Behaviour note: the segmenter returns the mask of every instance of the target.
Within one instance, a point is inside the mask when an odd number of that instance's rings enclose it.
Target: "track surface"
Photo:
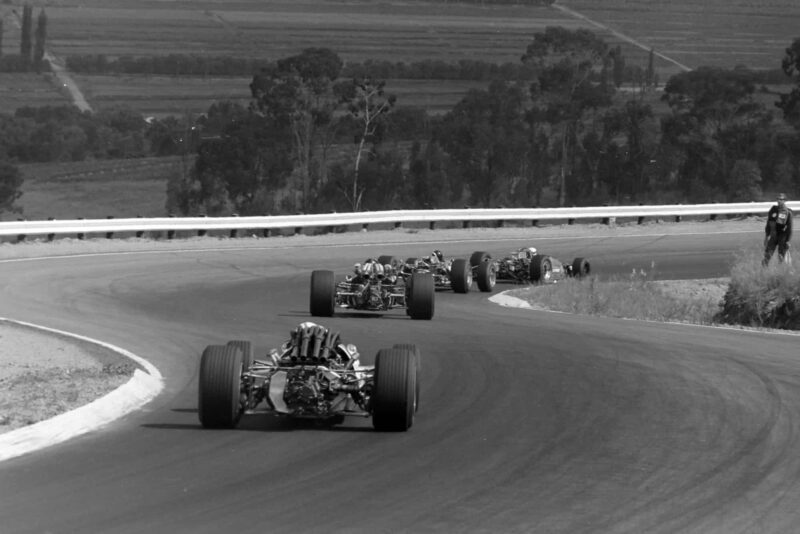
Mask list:
[[[378,350],[398,342],[415,342],[423,353],[421,407],[412,430],[399,434],[373,432],[368,420],[351,421],[332,430],[249,416],[236,431],[205,431],[198,424],[196,409],[198,358],[204,346],[232,339],[252,339],[259,352],[281,343],[296,324],[307,319],[309,271],[322,266],[346,273],[354,262],[375,254],[420,255],[435,247],[457,257],[481,249],[500,254],[527,241],[237,250],[100,256],[0,264],[0,314],[102,339],[151,360],[166,378],[166,391],[143,411],[86,436],[0,464],[1,532],[566,532],[790,532],[800,521],[800,369],[797,337],[505,309],[487,302],[485,294],[438,293],[433,321],[411,321],[403,314],[339,316],[324,322],[358,345],[367,364]],[[564,238],[539,247],[565,261],[582,254],[605,276],[644,269],[663,279],[725,276],[732,252],[754,235],[730,234],[715,236]]]

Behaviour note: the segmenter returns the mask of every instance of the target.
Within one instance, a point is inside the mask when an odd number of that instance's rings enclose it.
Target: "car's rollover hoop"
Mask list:
[[[338,333],[312,323],[303,323],[292,334],[292,338],[279,349],[274,349],[263,359],[252,359],[251,343],[247,341],[231,341],[224,345],[209,345],[201,355],[198,395],[198,415],[204,428],[235,428],[243,415],[267,413],[291,418],[314,419],[329,424],[341,424],[347,416],[372,418],[374,429],[381,431],[406,431],[412,426],[419,402],[419,383],[420,353],[415,345],[398,344],[377,353],[374,366],[361,366],[356,346],[342,344]]]

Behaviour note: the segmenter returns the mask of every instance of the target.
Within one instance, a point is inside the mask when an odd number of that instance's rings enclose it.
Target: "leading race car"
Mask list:
[[[374,311],[386,311],[397,308],[405,308],[407,314],[413,319],[431,320],[434,313],[434,282],[431,273],[413,273],[410,277],[400,276],[393,261],[381,261],[369,258],[363,263],[355,263],[354,274],[345,277],[343,281],[336,284],[333,271],[323,270],[312,271],[310,294],[310,313],[314,316],[332,316],[336,307],[353,310]]]
[[[575,258],[571,264],[565,264],[552,256],[539,253],[535,247],[522,247],[500,260],[492,260],[488,253],[481,251],[473,252],[470,261],[475,268],[486,265],[483,269],[494,269],[497,281],[521,283],[539,283],[543,284],[554,283],[567,277],[582,277],[590,274],[590,264],[585,258],[579,257]]]
[[[293,418],[311,419],[330,424],[341,424],[347,416],[371,417],[374,429],[384,431],[406,431],[412,426],[419,398],[420,351],[412,344],[398,344],[377,353],[374,366],[361,365],[357,346],[343,343],[339,333],[311,322],[304,322],[292,331],[289,339],[279,348],[270,350],[263,358],[254,359],[251,341],[235,340],[223,345],[208,345],[201,355],[198,396],[198,415],[204,428],[235,428],[243,414],[271,414]]]
[[[491,291],[495,284],[493,271],[485,270],[479,273],[466,259],[459,258],[453,259],[445,259],[443,253],[439,250],[434,250],[429,256],[415,257],[408,258],[403,261],[399,271],[400,275],[407,278],[416,273],[430,273],[433,277],[435,290],[452,290],[458,293],[467,293],[471,290],[473,281],[477,279],[479,290],[484,291]],[[384,258],[394,260],[392,256],[380,256]]]

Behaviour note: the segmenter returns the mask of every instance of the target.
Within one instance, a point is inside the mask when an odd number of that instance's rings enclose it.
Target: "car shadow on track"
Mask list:
[[[331,317],[338,318],[349,318],[372,319],[382,318],[391,319],[399,319],[406,320],[409,318],[399,310],[395,313],[391,312],[387,313],[379,312],[337,312]],[[278,314],[278,316],[285,317],[295,317],[314,318],[308,312],[304,312],[292,311],[293,312]]]
[[[235,429],[204,429],[198,421],[190,423],[152,423],[142,424],[141,427],[146,428],[166,430],[201,430],[210,432],[217,431],[236,431],[287,432],[307,430],[315,430],[341,432],[375,432],[366,418],[356,417],[345,418],[343,423],[334,425],[327,422],[311,419],[296,419],[266,414],[258,414],[256,415],[243,415]],[[179,413],[197,413],[197,409],[180,408],[170,410]]]

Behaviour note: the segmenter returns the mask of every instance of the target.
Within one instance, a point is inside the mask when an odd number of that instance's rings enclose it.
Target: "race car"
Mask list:
[[[403,261],[399,271],[400,275],[407,278],[414,273],[430,273],[433,277],[435,290],[452,290],[458,293],[467,293],[471,290],[474,279],[478,281],[478,286],[481,291],[490,291],[494,286],[493,272],[487,270],[481,273],[477,273],[475,268],[465,259],[445,259],[443,253],[439,250],[434,250],[429,256],[415,257],[408,258]],[[390,256],[382,256],[379,258],[394,259]]]
[[[585,258],[579,257],[575,258],[571,264],[564,264],[559,260],[551,256],[539,253],[535,247],[522,247],[500,260],[492,260],[488,253],[481,251],[474,252],[469,261],[476,269],[484,265],[483,269],[494,269],[497,282],[534,283],[544,284],[555,283],[567,277],[582,277],[590,274],[590,264]]]
[[[407,313],[412,319],[431,320],[434,313],[434,282],[431,273],[414,273],[409,277],[400,276],[394,261],[381,261],[370,258],[364,262],[354,264],[354,274],[345,277],[343,281],[336,284],[333,271],[325,270],[316,270],[312,272],[310,294],[310,312],[312,316],[331,317],[336,307],[353,310],[374,311],[386,311],[397,308],[405,308]]]
[[[373,427],[380,431],[406,431],[412,426],[418,406],[419,388],[420,352],[413,344],[398,344],[378,352],[373,366],[362,365],[357,347],[343,342],[339,333],[312,322],[304,322],[291,331],[290,338],[278,348],[270,350],[263,358],[254,359],[251,341],[235,340],[222,345],[208,345],[201,355],[198,395],[198,414],[201,425],[206,428],[235,428],[244,414],[270,414],[298,419],[313,419],[330,425],[341,424],[347,416],[372,418]]]

